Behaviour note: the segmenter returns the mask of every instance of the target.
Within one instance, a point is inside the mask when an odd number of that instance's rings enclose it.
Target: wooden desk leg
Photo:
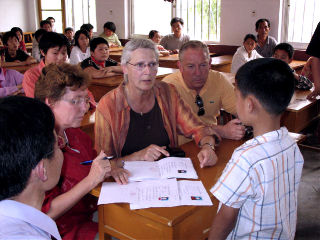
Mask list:
[[[105,233],[104,230],[104,205],[98,205],[98,217],[99,221],[98,219],[99,225],[99,240],[110,240],[113,238],[110,235]]]

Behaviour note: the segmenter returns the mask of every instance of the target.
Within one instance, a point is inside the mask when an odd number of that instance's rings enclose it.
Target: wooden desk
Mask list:
[[[92,93],[96,101],[98,102],[101,98],[103,96],[108,92],[114,89],[120,85],[123,81],[124,80],[123,75],[118,75],[112,77],[97,79],[92,79],[91,86],[90,84],[89,89]],[[161,80],[166,76],[179,70],[177,69],[159,67],[158,70],[156,78],[157,80]]]
[[[35,63],[33,64],[22,66],[17,66],[5,67],[8,69],[13,69],[20,72],[21,73],[25,73],[28,69],[38,66],[39,63]]]
[[[291,68],[295,70],[297,74],[300,74],[303,68],[306,63],[306,61],[294,60],[289,64]]]
[[[208,237],[209,232],[213,219],[216,214],[218,205],[218,201],[210,192],[209,195],[213,202],[213,206],[183,206],[168,208],[152,208],[137,210],[130,210],[129,204],[110,204],[98,206],[99,216],[99,239],[110,239],[110,235],[120,239],[204,239]],[[217,181],[230,158],[234,149],[242,144],[246,140],[236,141],[223,139],[220,145],[216,149],[216,153],[219,159],[217,165],[208,168],[200,169],[197,157],[199,150],[195,145],[193,141],[185,144],[182,146],[187,156],[191,158],[198,175],[204,186],[208,191]],[[91,192],[98,197],[100,193],[101,184]]]
[[[109,52],[111,53],[116,52],[120,52],[118,51],[122,52],[123,48],[122,46],[120,47],[113,47],[109,48]]]
[[[80,130],[81,129],[90,136],[90,137],[94,142],[94,132],[95,116],[95,112],[96,108],[92,108],[94,109],[91,109],[85,114],[80,126]]]
[[[281,126],[286,126],[289,131],[292,132],[297,133],[305,128],[315,121],[320,119],[320,99],[311,101],[306,99],[307,95],[312,92],[309,90],[305,91],[297,90],[294,95],[287,109],[283,114],[281,120]]]
[[[222,72],[230,73],[231,71],[231,67],[232,57],[234,56],[230,55],[223,55],[221,56],[217,56],[212,58],[211,67],[211,69]]]
[[[161,67],[174,68],[178,69],[177,62],[179,59],[179,58],[178,54],[174,54],[167,56],[163,56],[159,57],[159,66]]]
[[[121,61],[122,51],[113,51],[109,53],[109,57],[114,60],[118,62],[119,62]]]

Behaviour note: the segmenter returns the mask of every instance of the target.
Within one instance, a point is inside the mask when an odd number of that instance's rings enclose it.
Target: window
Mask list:
[[[220,40],[220,18],[221,0],[176,0],[173,4],[164,1],[136,0],[132,0],[131,12],[132,24],[131,31],[133,36],[138,35],[148,35],[150,30],[156,30],[160,31],[161,35],[165,35],[171,33],[170,20],[175,16],[183,18],[184,22],[184,32],[188,34],[193,39],[211,42],[216,42]],[[140,11],[143,9],[158,9],[155,11]]]
[[[80,29],[81,25],[85,23],[89,23],[93,25],[95,31],[97,29],[96,16],[96,7],[95,0],[64,0],[66,5],[66,26],[68,27],[72,27],[76,31]]]
[[[292,44],[296,48],[306,48],[311,39],[314,32],[320,19],[320,14],[319,16],[320,8],[320,0],[285,0],[284,5],[283,28],[282,39]]]
[[[39,11],[39,15],[40,21],[43,20],[48,19],[46,18],[51,17],[55,18],[55,23],[54,27],[56,28],[56,31],[62,33],[64,28],[64,24],[63,26],[64,20],[64,16],[63,11],[64,13],[63,7],[64,9],[63,0],[38,0]]]

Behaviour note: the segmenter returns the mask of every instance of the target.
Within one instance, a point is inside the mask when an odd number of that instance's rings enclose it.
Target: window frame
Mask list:
[[[42,9],[41,0],[37,0],[38,4],[38,8],[39,24],[42,20],[42,11],[54,11],[52,12],[60,11],[62,15],[62,25],[63,31],[66,27],[66,18],[65,5],[65,1],[63,0],[61,0],[61,9]]]

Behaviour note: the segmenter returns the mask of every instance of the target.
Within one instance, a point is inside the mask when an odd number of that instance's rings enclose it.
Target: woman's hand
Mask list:
[[[201,150],[197,155],[200,162],[200,167],[202,168],[206,166],[211,166],[215,165],[218,159],[217,156],[213,150],[209,145],[204,145]]]
[[[128,179],[129,175],[130,177],[130,172],[128,170],[114,166],[111,171],[107,173],[106,177],[112,176],[118,184],[127,184],[129,182]]]
[[[109,161],[110,160],[104,160],[104,157],[106,157],[106,155],[102,150],[99,155],[96,157],[92,163],[90,171],[87,177],[86,176],[87,180],[91,182],[92,189],[96,187],[99,183],[103,181],[107,175],[107,173],[111,171],[111,165]]]
[[[152,144],[150,146],[144,149],[137,152],[136,154],[137,158],[136,160],[147,161],[153,161],[158,160],[161,156],[162,154],[168,157],[170,156],[168,152],[165,150],[166,148],[167,147],[163,146],[162,147]]]

